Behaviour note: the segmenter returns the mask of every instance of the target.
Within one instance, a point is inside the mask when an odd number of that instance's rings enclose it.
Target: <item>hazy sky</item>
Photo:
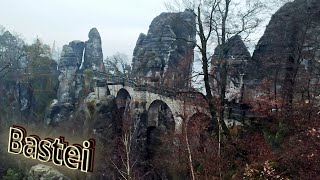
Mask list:
[[[162,12],[167,11],[163,2],[168,2],[168,0],[0,0],[1,9],[0,14],[0,24],[7,28],[8,30],[13,31],[22,35],[26,42],[31,43],[37,36],[52,47],[54,40],[56,43],[56,47],[61,49],[63,45],[68,43],[73,40],[79,40],[86,41],[88,38],[88,32],[92,27],[96,27],[101,34],[104,58],[117,52],[126,53],[131,61],[132,54],[135,44],[138,37],[141,32],[146,33],[153,18],[157,16]],[[255,34],[256,43],[263,33],[264,28]],[[250,46],[252,52],[254,46]]]
[[[31,43],[37,36],[51,46],[56,40],[56,47],[61,47],[73,40],[79,40],[86,41],[88,38],[88,32],[92,27],[96,27],[100,33],[103,47],[104,57],[109,56],[117,52],[122,52],[131,57],[137,38],[141,32],[146,33],[153,18],[165,11],[164,0],[0,0],[1,7],[0,16],[0,24],[7,28],[8,30],[13,31],[22,35],[26,42]]]

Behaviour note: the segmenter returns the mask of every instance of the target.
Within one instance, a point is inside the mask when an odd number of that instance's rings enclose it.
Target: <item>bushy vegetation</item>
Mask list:
[[[23,170],[11,169],[12,168],[8,169],[6,173],[3,177],[4,180],[20,180],[24,178],[25,176],[25,172]]]

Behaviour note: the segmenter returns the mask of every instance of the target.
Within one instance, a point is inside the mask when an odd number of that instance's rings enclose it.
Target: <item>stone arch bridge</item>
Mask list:
[[[147,127],[161,127],[162,124],[168,128],[173,128],[175,132],[182,132],[182,127],[184,122],[188,122],[194,115],[199,114],[205,115],[209,119],[211,116],[206,106],[204,98],[201,94],[191,90],[172,89],[174,88],[162,87],[154,83],[146,82],[139,82],[130,78],[122,76],[118,76],[107,73],[96,72],[96,86],[95,91],[98,99],[103,99],[105,96],[107,91],[116,98],[118,108],[129,108],[131,111],[139,109],[148,111]],[[160,111],[164,111],[166,115],[164,116],[171,116],[172,122],[162,122],[161,118],[157,118]]]

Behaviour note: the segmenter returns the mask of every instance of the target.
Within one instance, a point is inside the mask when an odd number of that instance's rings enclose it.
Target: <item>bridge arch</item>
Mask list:
[[[187,133],[189,141],[192,144],[196,147],[201,147],[204,143],[205,142],[212,127],[211,124],[211,118],[205,113],[200,112],[198,111],[192,115],[185,121],[184,126],[185,130]]]
[[[204,129],[205,127],[210,125],[211,117],[207,114],[199,111],[195,113],[190,116],[185,123],[185,126],[188,126],[188,130],[190,128],[195,128],[195,126],[203,126]]]
[[[163,101],[161,100],[154,100],[150,105],[147,112],[148,112],[147,128],[148,127],[156,127],[162,130],[166,130],[173,131],[175,130],[175,123],[173,113],[169,106]]]
[[[169,107],[164,101],[160,100],[154,100],[150,105],[147,111],[146,134],[146,154],[152,165],[155,169],[155,171],[162,172],[167,171],[166,167],[163,167],[157,163],[163,156],[167,155],[168,149],[172,143],[172,138],[171,134],[175,133],[175,123],[173,113]]]
[[[117,93],[116,97],[116,101],[117,107],[118,109],[123,110],[130,106],[131,100],[131,96],[129,92],[124,88],[121,88]]]

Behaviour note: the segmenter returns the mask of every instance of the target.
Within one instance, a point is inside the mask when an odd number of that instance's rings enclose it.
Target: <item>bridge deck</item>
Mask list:
[[[164,86],[154,86],[150,84],[133,79],[126,76],[115,75],[108,73],[97,72],[97,87],[105,87],[108,85],[119,85],[132,87],[134,91],[144,91],[149,92],[171,98],[183,100],[189,99],[191,102],[195,101],[195,98],[204,98],[203,94],[192,89],[182,89],[172,88]],[[254,113],[250,111],[246,104],[242,104],[229,103],[226,112],[229,118],[231,117],[236,120],[241,122],[245,118],[249,119],[258,117]],[[195,102],[198,103],[200,102]]]

